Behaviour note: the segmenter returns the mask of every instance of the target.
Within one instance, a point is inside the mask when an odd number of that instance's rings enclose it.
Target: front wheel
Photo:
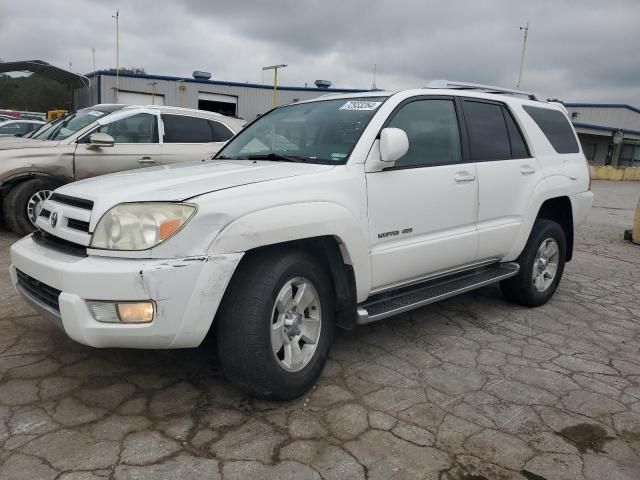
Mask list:
[[[325,363],[333,336],[334,318],[334,297],[331,277],[323,264],[306,252],[276,248],[249,254],[241,263],[230,284],[215,321],[215,331],[219,360],[227,377],[236,385],[256,397],[285,400],[297,397],[306,392],[318,378]]]
[[[501,282],[501,289],[506,298],[523,306],[534,307],[545,304],[554,294],[563,273],[566,255],[566,240],[562,227],[555,222],[544,219],[537,219],[534,225],[528,241],[518,260],[520,267],[519,273],[515,276]]]
[[[20,235],[26,235],[32,232],[36,229],[35,222],[40,213],[43,203],[51,194],[53,190],[60,185],[48,179],[31,179],[17,185],[7,194],[3,204],[3,214],[9,228],[14,232]]]

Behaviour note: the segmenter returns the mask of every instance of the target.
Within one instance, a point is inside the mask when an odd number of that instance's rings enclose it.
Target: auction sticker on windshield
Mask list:
[[[347,101],[344,105],[340,107],[340,110],[354,110],[367,111],[374,110],[380,106],[383,103],[378,101],[363,101],[360,100],[356,101]]]

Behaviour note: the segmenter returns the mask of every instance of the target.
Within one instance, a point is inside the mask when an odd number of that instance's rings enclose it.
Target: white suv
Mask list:
[[[531,307],[546,303],[555,292],[566,261],[571,260],[575,226],[584,220],[592,203],[587,162],[563,106],[536,100],[533,95],[481,86],[441,82],[428,89],[327,96],[274,109],[247,126],[219,152],[215,160],[110,175],[62,186],[47,200],[36,224],[41,229],[11,246],[11,277],[18,291],[77,342],[96,347],[177,348],[198,346],[210,331],[216,338],[220,362],[231,380],[254,395],[285,400],[301,394],[315,382],[326,360],[335,325],[352,328],[495,282],[509,300]]]

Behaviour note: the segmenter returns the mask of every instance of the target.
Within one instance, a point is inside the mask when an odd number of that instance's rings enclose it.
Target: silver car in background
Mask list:
[[[73,181],[105,174],[149,166],[209,159],[244,126],[245,121],[210,112],[167,106],[131,106],[102,104],[80,110],[42,126],[27,138],[13,137],[0,139],[0,200],[5,223],[13,231],[24,236],[34,230],[34,223],[40,211],[42,203],[56,187]]]

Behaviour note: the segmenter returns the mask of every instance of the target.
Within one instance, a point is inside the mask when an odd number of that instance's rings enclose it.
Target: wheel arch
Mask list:
[[[571,201],[568,196],[560,196],[547,199],[541,205],[537,214],[536,219],[545,219],[553,221],[560,225],[564,232],[566,243],[565,261],[568,262],[572,259],[574,240],[574,230],[573,213]]]

